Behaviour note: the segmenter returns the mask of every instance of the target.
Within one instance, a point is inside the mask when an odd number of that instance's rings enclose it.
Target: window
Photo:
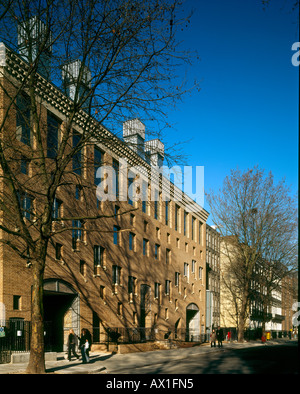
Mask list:
[[[175,286],[179,287],[180,283],[180,273],[179,272],[175,272]]]
[[[166,280],[165,283],[165,295],[170,295],[170,290],[171,282],[170,280]]]
[[[129,234],[129,250],[131,250],[135,251],[135,234],[131,232]]]
[[[21,159],[20,172],[24,174],[28,175],[29,171],[29,166],[30,160],[25,157],[22,156]]]
[[[155,259],[158,260],[160,259],[160,246],[159,244],[155,244]]]
[[[103,180],[102,178],[97,178],[97,169],[103,165],[103,153],[100,149],[95,146],[94,147],[94,180],[95,186]]]
[[[168,308],[165,308],[165,320],[168,320],[169,319],[169,315]]]
[[[53,204],[52,217],[53,219],[57,219],[61,218],[62,214],[62,201],[61,201],[55,197],[54,200]]]
[[[82,169],[82,154],[81,149],[77,150],[76,150],[73,156],[72,162],[73,172],[78,175],[81,175]],[[73,137],[73,150],[74,148],[75,150],[79,143],[81,138],[79,134],[74,134]]]
[[[149,254],[149,241],[147,239],[143,239],[143,254],[144,256],[148,256]]]
[[[148,191],[148,185],[144,180],[142,183],[142,212],[145,213],[146,213],[147,209]]]
[[[148,230],[148,222],[146,221],[144,221],[144,232],[147,232]]]
[[[156,227],[156,236],[159,240],[160,238],[161,231],[159,227]]]
[[[18,197],[20,205],[20,208],[23,214],[23,217],[29,220],[32,218],[33,214],[33,197],[29,195],[29,194],[25,192],[26,193],[18,193]]]
[[[155,190],[154,193],[154,217],[155,219],[159,219],[159,194],[157,190]]]
[[[94,273],[95,275],[99,275],[100,273],[100,267],[104,268],[105,264],[104,265],[105,248],[99,245],[94,245]]]
[[[136,292],[136,283],[137,279],[135,277],[131,276],[129,276],[128,279],[128,293],[131,294],[136,294],[137,290]]]
[[[28,96],[22,95],[21,94],[17,96],[16,104],[17,103],[16,126],[16,136],[18,140],[27,145],[31,145],[31,139],[30,116],[30,101]]]
[[[100,298],[104,300],[105,302],[106,296],[106,290],[105,286],[101,285],[100,286]]]
[[[73,249],[77,249],[77,241],[80,240],[82,241],[83,239],[83,224],[82,220],[72,220],[72,228],[73,226],[72,233],[72,247]]]
[[[58,151],[59,131],[60,127],[60,123],[56,117],[48,111],[47,118],[47,157],[52,159],[56,158]]]
[[[61,260],[62,258],[62,245],[60,243],[56,243],[55,248],[55,256],[56,260]]]
[[[13,295],[13,309],[16,310],[21,310],[21,296],[17,295]]]
[[[117,311],[118,315],[123,316],[123,304],[120,302],[118,302],[118,313]]]
[[[80,260],[79,268],[80,272],[81,275],[86,276],[86,264],[84,260]]]
[[[155,282],[154,287],[154,298],[156,299],[160,299],[160,283]]]
[[[180,207],[177,205],[175,205],[175,231],[178,231],[179,229],[179,217]]]
[[[169,201],[165,201],[165,224],[168,225],[169,225]]]
[[[196,239],[195,238],[195,228],[196,220],[193,216],[192,219],[192,240]]]
[[[134,214],[130,214],[130,224],[131,226],[135,226],[135,215]]]
[[[198,239],[200,246],[202,243],[202,224],[203,223],[199,222],[199,230],[198,235],[199,239]]]
[[[199,279],[202,280],[202,278],[203,268],[201,267],[199,267]]]
[[[194,260],[192,260],[192,273],[195,273],[196,269],[196,261]]]
[[[132,177],[128,177],[128,203],[131,205],[133,205],[133,200],[131,198],[134,193],[133,194],[132,186],[134,179]]]
[[[184,235],[187,235],[187,214],[188,216],[187,212],[184,211]]]
[[[114,212],[114,216],[117,220],[119,216],[120,207],[117,205],[115,205]]]
[[[120,285],[121,283],[121,267],[114,265],[112,267],[113,271],[112,280],[114,285]]]
[[[75,188],[75,196],[76,200],[80,200],[82,196],[82,190],[83,190],[81,185],[76,185]]]
[[[166,263],[169,264],[171,263],[171,251],[170,249],[166,249]]]
[[[118,200],[119,196],[119,162],[117,160],[113,159],[113,167],[114,171],[113,182],[113,193],[116,197]]]
[[[189,264],[188,263],[184,263],[184,276],[188,278],[189,278]]]
[[[133,323],[134,325],[137,324],[137,312],[134,311],[133,314]]]
[[[113,242],[115,245],[119,245],[119,235],[120,227],[115,225],[113,227]]]

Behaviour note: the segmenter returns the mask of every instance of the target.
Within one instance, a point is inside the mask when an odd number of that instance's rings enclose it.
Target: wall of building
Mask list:
[[[142,324],[146,327],[155,327],[158,335],[162,336],[169,330],[181,329],[185,330],[197,322],[197,332],[205,333],[205,279],[206,275],[205,256],[206,247],[205,236],[205,214],[201,218],[195,212],[195,227],[192,232],[192,214],[188,213],[184,224],[185,207],[184,202],[171,201],[169,205],[169,223],[166,225],[165,210],[165,202],[159,201],[158,217],[154,218],[154,203],[147,203],[147,211],[143,212],[141,201],[130,204],[126,201],[102,202],[97,201],[94,180],[94,146],[91,144],[85,148],[82,156],[85,161],[81,176],[75,176],[72,171],[72,162],[68,165],[66,178],[71,184],[58,188],[57,197],[62,203],[63,216],[100,215],[107,216],[91,222],[86,221],[82,235],[82,239],[77,241],[75,248],[72,242],[72,231],[63,231],[71,223],[65,222],[53,223],[53,229],[59,233],[53,237],[49,246],[45,274],[45,280],[48,285],[45,302],[47,316],[52,317],[56,301],[60,308],[65,330],[76,324],[76,330],[86,327],[92,330],[96,323],[101,330],[111,327],[137,327]],[[2,269],[1,275],[2,285],[0,298],[5,304],[7,319],[16,318],[30,319],[32,268],[8,246],[3,246]],[[55,95],[52,95],[53,105],[43,101],[40,110],[40,121],[45,131],[44,137],[46,142],[47,111],[55,115],[61,122],[61,133],[66,126],[64,122],[65,117],[55,104]],[[103,145],[96,143],[103,151],[103,164],[111,164],[113,159],[118,159],[118,155]],[[28,174],[22,176],[38,185],[36,164],[31,160]],[[94,245],[102,246],[104,258],[98,268],[94,265]],[[6,129],[13,135],[16,131],[16,119],[13,109]],[[114,226],[118,226],[121,231],[118,235],[118,245],[114,241]],[[146,286],[150,289],[145,304],[141,292]],[[114,273],[114,266],[118,267],[119,283],[113,283]],[[134,290],[129,292],[129,276],[134,278]],[[22,142],[15,141],[24,155],[28,147],[22,147]],[[130,232],[134,237],[133,250],[129,246]],[[40,208],[37,197],[34,202],[37,216]],[[143,243],[146,239],[148,243],[148,251],[144,254]],[[76,184],[81,186],[80,197],[76,196]],[[158,295],[155,292],[155,282],[160,285]],[[57,244],[61,245],[59,258],[57,254]],[[166,281],[169,281],[169,289],[166,294]],[[177,217],[177,228],[175,228],[175,209]],[[10,221],[14,218],[4,217],[4,220]],[[52,164],[51,159],[47,159],[50,168]],[[120,215],[115,215],[116,206]],[[202,226],[200,237],[199,230],[200,222]],[[1,102],[3,107],[8,103]],[[77,127],[76,132],[82,131]],[[197,320],[192,319],[197,315]]]

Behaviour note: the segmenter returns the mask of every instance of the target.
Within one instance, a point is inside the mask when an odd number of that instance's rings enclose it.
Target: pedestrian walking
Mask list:
[[[211,347],[214,347],[212,346],[216,347],[216,333],[214,329],[213,328],[211,335],[210,334],[211,340]]]
[[[222,343],[224,339],[223,329],[222,331],[220,328],[220,326],[218,326],[216,333],[216,335],[218,343],[218,347],[222,347]]]
[[[84,363],[84,364],[89,362],[89,352],[91,344],[91,337],[87,329],[82,329],[81,333],[80,342],[80,348],[82,356],[82,363]]]
[[[79,359],[79,357],[76,352],[76,348],[78,345],[78,339],[73,329],[70,329],[68,337],[67,347],[68,349],[68,360],[71,361],[72,355],[78,359]]]
[[[231,331],[228,331],[227,335],[227,339],[230,343],[231,339]]]

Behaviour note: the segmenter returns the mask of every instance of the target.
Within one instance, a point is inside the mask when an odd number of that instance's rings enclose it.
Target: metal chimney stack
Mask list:
[[[43,23],[39,18],[35,16],[29,19],[28,22],[24,22],[23,24],[19,24],[18,29],[18,44],[19,52],[22,58],[29,63],[29,62],[33,62],[38,58],[38,66],[37,70],[45,79],[50,79],[51,67],[52,44],[51,46],[52,37],[51,33],[47,28],[46,24]]]

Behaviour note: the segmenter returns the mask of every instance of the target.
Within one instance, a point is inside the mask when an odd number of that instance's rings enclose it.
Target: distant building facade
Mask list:
[[[211,332],[212,329],[216,329],[220,324],[220,235],[217,230],[213,227],[207,224],[206,227],[206,292],[207,296],[206,300],[207,302],[206,325],[208,332]]]

